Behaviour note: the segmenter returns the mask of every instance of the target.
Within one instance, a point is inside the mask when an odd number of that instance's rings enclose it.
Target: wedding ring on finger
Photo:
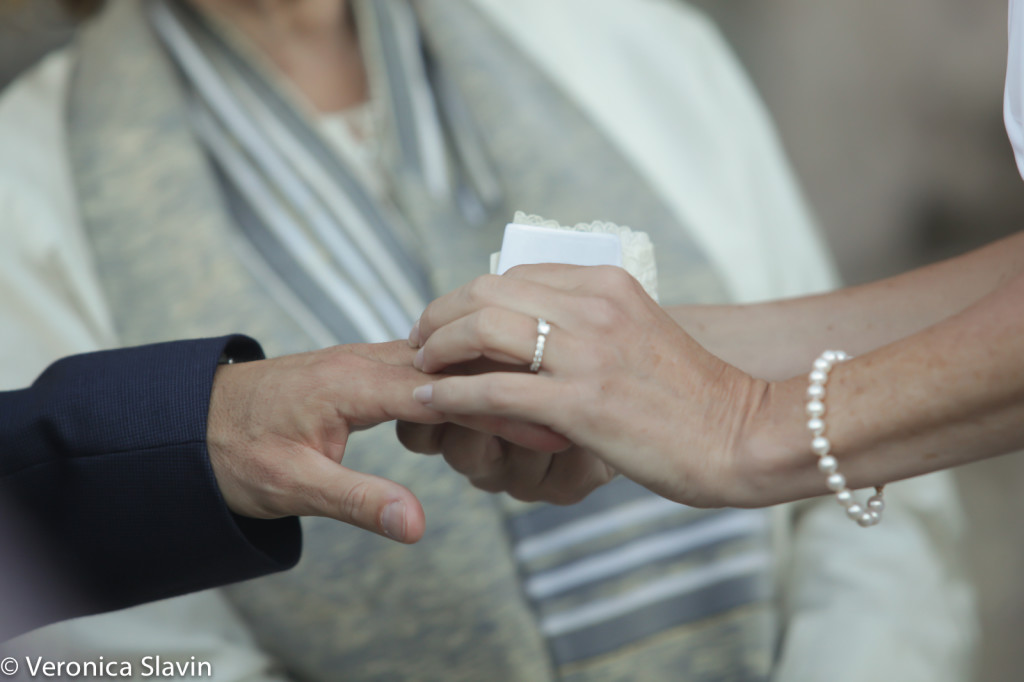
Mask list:
[[[547,336],[551,330],[551,326],[542,318],[537,318],[537,338],[532,362],[529,368],[531,372],[535,373],[539,372],[542,362]]]

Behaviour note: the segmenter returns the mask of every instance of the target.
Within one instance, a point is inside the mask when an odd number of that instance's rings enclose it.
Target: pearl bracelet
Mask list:
[[[831,369],[837,364],[850,359],[849,355],[842,351],[829,351],[824,352],[813,364],[809,377],[806,411],[810,419],[807,423],[808,428],[812,434],[811,451],[818,456],[818,469],[827,477],[826,482],[829,489],[836,494],[838,501],[845,509],[848,516],[862,527],[874,526],[880,522],[885,505],[883,495],[883,486],[876,486],[876,494],[870,497],[865,508],[854,499],[852,491],[846,486],[846,479],[838,470],[838,461],[831,453],[831,443],[825,435],[825,389]]]

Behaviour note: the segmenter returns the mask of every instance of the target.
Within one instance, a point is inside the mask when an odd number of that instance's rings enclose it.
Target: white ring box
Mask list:
[[[623,263],[622,241],[616,234],[576,231],[510,223],[506,226],[501,251],[491,256],[491,273],[502,275],[516,265],[547,263],[555,263],[584,266],[611,265],[622,267]]]

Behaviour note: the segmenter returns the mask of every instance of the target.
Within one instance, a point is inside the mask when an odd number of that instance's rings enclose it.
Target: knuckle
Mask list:
[[[591,297],[585,301],[583,310],[588,320],[593,326],[602,331],[610,331],[616,329],[622,320],[622,314],[615,302],[606,297],[600,296]]]
[[[344,492],[340,501],[340,511],[343,518],[356,520],[368,518],[367,508],[371,495],[370,485],[364,481],[357,481]]]
[[[504,485],[500,480],[487,478],[481,478],[477,479],[471,479],[471,485],[479,489],[489,493],[501,493],[506,491]]]
[[[503,468],[503,459],[500,445],[496,445],[497,438],[489,437],[485,439],[477,438],[457,443],[451,442],[444,444],[443,449],[445,459],[453,469],[459,473],[471,478],[477,478],[494,475]]]
[[[423,425],[398,420],[396,424],[396,434],[400,443],[410,451],[422,454],[435,454],[439,451],[438,446],[440,439],[440,433],[443,429],[443,426]]]
[[[607,465],[600,461],[595,461],[590,463],[587,472],[579,478],[579,484],[578,491],[581,500],[598,488],[604,485],[612,480],[613,476],[609,474],[609,469]]]
[[[618,290],[619,299],[625,302],[629,305],[635,305],[636,300],[649,298],[640,281],[623,269],[623,280]]]
[[[442,452],[446,463],[456,472],[463,475],[468,476],[474,472],[476,468],[473,454],[464,449],[453,449],[445,448]]]
[[[637,304],[638,299],[646,298],[647,294],[638,280],[624,268],[613,266],[600,266],[596,275],[596,284],[593,289],[602,297],[614,302],[622,308],[628,309]]]
[[[487,347],[493,347],[498,341],[501,335],[499,331],[499,327],[504,317],[503,313],[499,308],[489,307],[480,310],[475,316],[473,322],[473,334],[480,345]]]
[[[575,487],[567,489],[565,488],[556,488],[550,489],[546,495],[547,501],[552,504],[560,506],[571,506],[583,500],[586,494]]]
[[[420,435],[418,432],[418,427],[408,422],[398,421],[395,425],[395,430],[396,436],[400,444],[407,449],[418,453],[420,444]]]
[[[419,319],[419,326],[421,337],[424,332],[428,332],[436,328],[435,317],[436,319],[436,310],[437,306],[436,302],[431,302],[422,312]]]
[[[517,500],[528,503],[543,501],[543,496],[537,486],[516,485],[511,487],[507,491],[508,494]]]
[[[629,272],[622,267],[606,265],[598,268],[595,273],[598,278],[601,290],[608,294],[613,295],[628,290],[632,289],[635,280]]]
[[[535,264],[531,265],[524,264],[520,264],[509,269],[505,272],[504,276],[516,279],[527,279],[532,269],[533,270],[537,270],[540,266]]]
[[[484,303],[489,300],[500,278],[495,275],[483,275],[478,277],[468,284],[465,289],[465,293],[468,299],[471,303],[478,304]]]
[[[564,505],[576,504],[585,498],[595,489],[606,481],[597,474],[604,466],[591,455],[578,450],[574,450],[561,456],[560,465],[552,475],[545,479],[545,491],[546,499],[553,504]]]

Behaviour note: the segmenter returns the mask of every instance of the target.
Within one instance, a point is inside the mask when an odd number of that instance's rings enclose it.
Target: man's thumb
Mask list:
[[[313,506],[312,514],[332,518],[404,543],[415,543],[422,537],[425,527],[425,516],[421,503],[411,491],[403,486],[387,479],[355,471],[324,458],[318,471],[310,472],[315,477],[300,488],[310,492],[310,498],[307,502]]]

